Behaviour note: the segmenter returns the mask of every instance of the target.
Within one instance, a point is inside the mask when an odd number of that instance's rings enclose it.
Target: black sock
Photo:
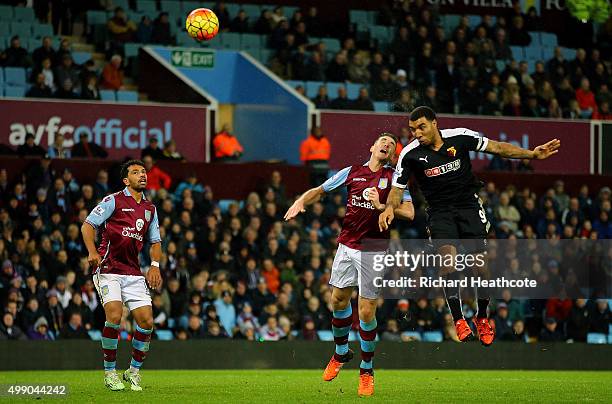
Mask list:
[[[455,297],[451,297],[446,300],[450,309],[452,317],[454,322],[463,318],[463,315],[460,300]]]
[[[489,298],[478,298],[477,302],[478,306],[477,318],[487,318],[488,316],[487,310],[489,303]]]

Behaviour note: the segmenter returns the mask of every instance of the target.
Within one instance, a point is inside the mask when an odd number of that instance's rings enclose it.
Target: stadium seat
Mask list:
[[[140,47],[142,46],[142,44],[136,43],[127,43],[124,45],[124,49],[125,57],[127,58],[134,57],[138,56]]]
[[[172,332],[173,331],[167,330],[155,330],[155,336],[156,334],[158,340],[163,341],[169,341],[174,339]]]
[[[384,44],[388,43],[392,41],[393,37],[392,38],[393,33],[392,29],[389,27],[377,25],[370,26],[370,37],[379,41],[379,43],[384,43]]]
[[[88,334],[91,340],[96,341],[100,341],[102,336],[102,335],[101,331],[97,330],[90,330],[89,329]]]
[[[428,332],[423,332],[423,341],[426,342],[442,342],[443,340],[443,336],[441,332],[439,331],[426,331]]]
[[[179,1],[165,0],[161,0],[161,6],[160,10],[163,11],[170,13],[178,14],[182,14],[181,4]]]
[[[242,8],[240,4],[230,3],[225,3],[226,5],[226,7],[231,19],[235,18],[238,14],[241,8]]]
[[[389,103],[387,102],[374,102],[374,111],[377,112],[389,112]]]
[[[326,85],[328,93],[329,98],[332,99],[336,98],[338,93],[338,89],[342,86],[344,86],[344,83],[340,82],[327,82]]]
[[[531,60],[540,60],[542,59],[542,55],[541,48],[539,45],[532,45],[524,48],[524,54],[526,59]]]
[[[410,337],[413,339],[417,341],[421,341],[422,339],[422,337],[420,333],[415,331],[406,331],[400,334],[403,337]]]
[[[168,318],[167,324],[168,328],[174,329],[176,324],[176,320],[173,318]]]
[[[198,1],[184,1],[181,3],[182,7],[181,8],[183,13],[185,16],[193,10],[202,6],[200,4]]]
[[[360,89],[362,85],[354,83],[347,83],[347,95],[349,99],[354,99],[358,97],[359,93],[359,89]]]
[[[528,68],[528,72],[529,74],[533,74],[535,72],[535,68],[536,60],[530,59],[531,60],[527,60]]]
[[[154,0],[137,0],[136,7],[136,11],[147,13],[148,15],[157,14],[157,8],[156,1]]]
[[[365,24],[369,24],[369,17],[367,11],[363,10],[350,10],[349,13],[349,18],[351,23],[358,24],[362,23]]]
[[[290,87],[294,89],[298,86],[301,86],[305,88],[305,82],[303,81],[291,80],[287,80],[286,82]]]
[[[473,29],[479,25],[482,21],[482,16],[478,15],[468,15],[469,26]]]
[[[520,61],[524,59],[525,58],[523,50],[523,48],[518,46],[510,46],[511,50],[513,59]]]
[[[185,46],[189,45],[193,43],[193,38],[191,38],[187,32],[183,31],[179,31],[176,36],[178,46]]]
[[[444,25],[446,29],[447,27],[450,31],[454,31],[454,29],[458,26],[461,19],[461,15],[445,15],[444,17],[443,15]]]
[[[116,96],[115,91],[111,90],[100,90],[100,93],[101,101],[114,102],[116,101]]]
[[[26,69],[18,67],[7,67],[4,69],[5,77],[5,83],[8,85],[25,87],[27,85],[26,74]]]
[[[561,50],[562,53],[565,59],[565,60],[570,61],[574,60],[576,56],[576,49],[570,48],[566,48],[562,47]]]
[[[24,97],[26,92],[26,88],[25,87],[17,86],[5,86],[4,89],[4,95],[7,97],[23,98]]]
[[[0,20],[5,20],[10,21],[13,17],[13,7],[5,5],[0,5]]]
[[[256,48],[252,48],[250,49],[246,49],[245,52],[247,53],[253,58],[259,62],[261,57],[261,52],[260,54],[261,49]]]
[[[554,47],[558,45],[557,36],[556,34],[544,32],[540,32],[540,40],[542,45],[550,47]]]
[[[35,20],[35,16],[34,12],[32,8],[24,7],[15,7],[13,10],[14,19],[18,21],[27,22],[34,22]]]
[[[246,33],[241,35],[240,40],[240,49],[259,49],[263,47],[263,43],[264,39],[263,36],[256,34],[250,34]]]
[[[120,90],[116,92],[117,101],[126,102],[138,102],[139,100],[139,96],[138,92],[134,91],[122,90]]]
[[[608,337],[608,344],[612,344],[612,334],[609,334]]]
[[[540,38],[540,32],[529,32],[529,36],[531,37],[531,41],[530,46],[537,45],[541,45]]]
[[[1,66],[0,68],[0,88],[3,87],[4,83],[4,70]]]
[[[6,37],[10,36],[9,24],[0,23],[0,37]],[[4,44],[2,44],[2,48],[4,51]]]
[[[90,52],[72,52],[72,56],[73,60],[76,64],[81,65],[88,61],[88,60],[92,59],[92,56]]]
[[[587,336],[587,343],[592,344],[606,344],[607,342],[607,337],[605,334],[601,333],[588,333]]]
[[[228,199],[222,199],[218,201],[218,205],[220,209],[222,214],[228,213],[227,212],[228,210],[230,205],[237,202],[236,200]]]
[[[314,98],[317,94],[320,86],[325,84],[324,82],[318,81],[306,81],[305,85],[306,95],[309,98]]]
[[[242,34],[237,33],[227,32],[222,34],[221,37],[221,43],[223,48],[236,50],[240,49],[240,35]]]
[[[32,35],[32,32],[31,25],[27,23],[17,22],[13,22],[11,23],[10,24],[10,35],[12,36],[17,35],[21,37],[21,39],[26,39]]]
[[[334,38],[322,38],[322,42],[325,44],[327,51],[334,52],[334,53],[340,51],[341,47],[340,42],[338,39]]]
[[[269,62],[273,55],[273,51],[271,49],[263,48],[261,49],[260,50],[260,61],[262,64],[266,64]]]
[[[53,27],[49,24],[34,24],[32,27],[32,34],[37,37],[52,36],[53,36]]]
[[[498,72],[502,72],[506,67],[506,61],[502,60],[496,60],[496,67],[498,71]]]
[[[283,4],[283,8],[285,16],[290,20],[293,16],[295,12],[296,11],[300,9],[300,7],[292,6],[284,6]]]
[[[261,8],[259,5],[253,4],[243,4],[242,7],[246,13],[249,18],[250,22],[252,22],[256,21],[259,17],[261,13]]]
[[[542,47],[542,56],[544,61],[547,61],[553,58],[554,56],[554,48],[548,47]]]
[[[103,25],[107,24],[108,16],[106,11],[93,10],[89,10],[86,12],[86,16],[88,24],[89,25]]]
[[[117,7],[121,7],[122,9],[126,10],[130,9],[129,2],[129,0],[112,0],[113,8]]]
[[[333,341],[334,339],[334,337],[332,331],[326,330],[319,330],[321,331],[317,331],[317,335],[320,341]]]

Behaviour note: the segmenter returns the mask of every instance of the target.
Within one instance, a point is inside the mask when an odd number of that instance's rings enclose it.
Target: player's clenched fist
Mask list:
[[[100,256],[97,252],[93,252],[95,253],[89,253],[88,258],[88,260],[90,267],[95,268],[97,268],[101,261]]]
[[[153,266],[152,265],[146,275],[147,281],[151,289],[158,289],[161,287],[162,283],[162,278],[161,276],[159,267]]]

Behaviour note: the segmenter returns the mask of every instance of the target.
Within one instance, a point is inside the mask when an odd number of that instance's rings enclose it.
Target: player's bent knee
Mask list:
[[[359,306],[359,318],[364,321],[370,321],[374,319],[376,311],[376,300],[366,299],[360,299]]]
[[[153,328],[154,324],[153,318],[146,318],[144,319],[140,319],[140,321],[138,323],[139,327],[149,330]]]

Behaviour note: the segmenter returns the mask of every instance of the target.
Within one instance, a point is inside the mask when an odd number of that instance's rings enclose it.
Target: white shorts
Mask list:
[[[109,274],[93,274],[93,281],[103,306],[110,301],[120,301],[127,306],[130,311],[143,306],[151,306],[152,304],[149,290],[145,280],[144,276]]]
[[[378,277],[382,277],[385,273],[375,271],[373,267],[374,255],[386,254],[383,252],[363,251],[351,248],[345,245],[340,243],[337,250],[333,263],[329,284],[337,288],[358,287],[360,296],[369,299],[377,299],[380,294],[381,288],[374,286],[374,278]]]

